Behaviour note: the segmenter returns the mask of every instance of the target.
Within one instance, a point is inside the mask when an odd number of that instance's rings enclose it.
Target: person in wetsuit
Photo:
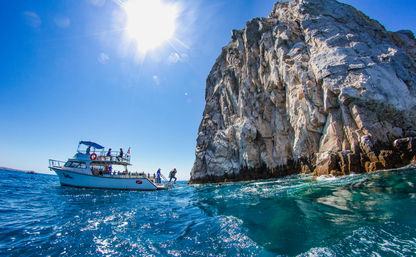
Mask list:
[[[174,183],[176,183],[177,178],[175,176],[177,172],[176,168],[174,168],[171,172],[170,170],[169,176],[170,180],[169,181],[170,183],[172,179],[174,179]]]

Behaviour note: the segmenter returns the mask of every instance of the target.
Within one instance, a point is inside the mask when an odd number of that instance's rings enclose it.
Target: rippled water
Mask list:
[[[0,171],[0,256],[110,256],[274,256],[278,255],[293,256],[416,256],[416,169],[389,173],[379,173],[313,180],[311,176],[294,176],[273,180],[216,185],[189,186],[184,183],[169,191],[147,192],[79,189],[59,186],[58,177],[48,175],[35,175],[16,172]]]

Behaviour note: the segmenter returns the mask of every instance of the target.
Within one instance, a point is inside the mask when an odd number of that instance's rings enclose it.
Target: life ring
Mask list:
[[[97,155],[94,153],[90,155],[90,159],[92,160],[96,160],[97,159]]]

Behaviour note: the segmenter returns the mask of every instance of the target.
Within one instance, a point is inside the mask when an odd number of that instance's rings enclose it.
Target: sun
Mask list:
[[[166,3],[161,0],[128,0],[122,5],[126,15],[126,25],[125,29],[127,36],[137,44],[137,49],[141,55],[145,55],[150,50],[152,50],[160,46],[164,43],[168,41],[174,36],[176,28],[176,22],[178,15],[178,7],[175,5],[170,3]]]

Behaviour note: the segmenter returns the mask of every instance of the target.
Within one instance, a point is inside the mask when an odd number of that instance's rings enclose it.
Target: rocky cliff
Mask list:
[[[373,171],[379,169],[399,167],[408,164],[414,156],[416,146],[416,94],[416,39],[411,31],[388,32],[381,24],[350,6],[333,0],[294,0],[290,2],[277,2],[268,18],[254,18],[246,24],[246,28],[232,31],[232,41],[222,50],[206,81],[206,104],[198,134],[195,161],[191,174],[191,182],[195,183],[231,180],[241,180],[276,177],[296,173],[333,174],[337,175]]]

